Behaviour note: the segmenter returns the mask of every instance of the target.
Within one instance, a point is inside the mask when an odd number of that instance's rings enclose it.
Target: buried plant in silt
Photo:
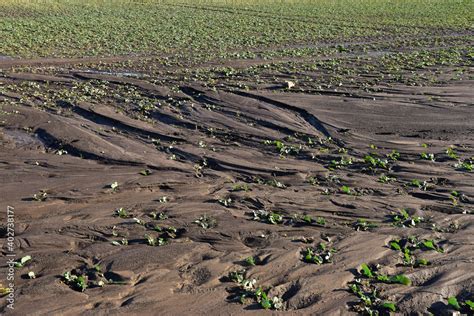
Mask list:
[[[410,216],[410,214],[405,209],[401,209],[398,213],[394,213],[390,215],[390,218],[394,226],[403,227],[413,227],[420,223],[424,221],[423,217],[419,216]]]
[[[417,267],[430,265],[429,261],[425,259],[417,258],[414,253],[417,249],[424,250],[431,250],[436,251],[440,253],[444,252],[443,248],[438,245],[434,240],[428,239],[419,239],[411,235],[411,237],[393,240],[389,242],[389,247],[394,250],[400,251],[403,257],[403,264],[409,266]]]
[[[233,296],[232,294],[231,299],[238,299],[240,303],[244,304],[249,301],[254,301],[262,307],[262,308],[267,309],[279,310],[283,309],[283,301],[280,297],[276,296],[270,296],[267,289],[266,291],[263,287],[257,287],[257,281],[254,279],[247,279],[245,276],[245,269],[240,271],[234,271],[229,273],[228,278],[229,279],[238,285],[237,289],[232,290]]]
[[[85,265],[83,267],[67,271],[62,275],[62,281],[66,284],[71,288],[77,291],[84,292],[88,288],[98,287],[102,287],[108,284],[124,284],[125,282],[121,280],[113,280],[113,277],[107,279],[105,274],[102,271],[101,266],[97,264],[92,267]],[[114,272],[109,274],[115,276]]]
[[[306,249],[302,251],[303,257],[303,261],[310,263],[323,264],[332,262],[332,258],[334,253],[336,252],[336,248],[328,248],[328,246],[324,243],[320,243],[317,247],[313,249],[311,248],[306,248]]]

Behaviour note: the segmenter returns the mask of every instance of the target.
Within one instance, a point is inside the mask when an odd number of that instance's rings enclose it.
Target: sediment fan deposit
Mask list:
[[[267,313],[251,300],[242,305],[234,301],[239,286],[227,278],[229,272],[247,269],[245,277],[270,290],[268,295],[282,297],[284,310],[292,314],[346,314],[356,312],[358,299],[349,289],[363,263],[381,265],[380,271],[388,275],[404,274],[410,278],[411,285],[377,283],[383,299],[394,303],[401,313],[445,312],[447,297],[473,294],[474,175],[458,164],[474,156],[474,121],[472,81],[468,79],[416,86],[400,83],[377,82],[377,89],[363,90],[358,82],[339,88],[299,91],[302,82],[277,73],[266,76],[275,80],[252,86],[252,75],[237,80],[250,85],[244,88],[218,83],[211,86],[199,80],[166,81],[166,74],[142,76],[121,73],[122,69],[89,71],[98,67],[65,60],[32,63],[30,67],[2,60],[1,92],[0,185],[2,210],[8,205],[15,207],[17,256],[31,255],[32,260],[17,272],[15,314],[148,314],[153,311],[162,315]],[[391,249],[388,242],[409,237],[434,241],[444,252],[417,249],[412,254],[429,261],[429,266],[404,266],[402,252]],[[107,282],[103,287],[90,285],[81,293],[62,277],[67,270],[77,274],[98,265]],[[304,262],[304,251],[323,242],[335,250],[329,263],[319,264]],[[165,231],[164,245],[151,247],[145,235],[162,236]],[[406,208],[410,220],[398,224],[394,215]],[[295,80],[295,87],[285,89],[285,80]],[[243,61],[233,62],[233,67],[251,67]],[[252,255],[257,264],[252,266],[244,260]],[[458,159],[454,159],[445,152],[451,147]],[[25,275],[33,270],[37,278],[30,280]],[[175,234],[165,234],[170,226],[176,228]],[[454,68],[447,68],[443,75],[454,73]],[[272,225],[270,215],[278,215]]]

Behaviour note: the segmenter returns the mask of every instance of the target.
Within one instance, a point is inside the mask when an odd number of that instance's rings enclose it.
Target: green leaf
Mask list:
[[[467,299],[464,303],[468,306],[471,311],[474,311],[474,301],[468,300]]]
[[[380,306],[384,309],[386,309],[393,312],[396,312],[396,305],[394,303],[390,302],[385,302]]]
[[[369,268],[367,264],[363,263],[362,265],[361,263],[361,273],[365,276],[369,278],[372,278],[374,276],[371,269]]]
[[[456,310],[460,310],[461,308],[461,307],[456,297],[449,297],[448,300],[448,305],[455,309]]]
[[[402,274],[401,274],[399,275],[398,275],[390,277],[390,282],[393,283],[397,283],[402,284],[408,286],[412,285],[411,284],[411,282],[410,278]]]
[[[399,241],[393,240],[395,241],[391,241],[389,245],[390,245],[391,248],[395,250],[400,250],[401,252],[401,248],[398,242]]]

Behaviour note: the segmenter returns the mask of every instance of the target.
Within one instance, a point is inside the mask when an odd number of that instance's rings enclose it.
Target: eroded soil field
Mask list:
[[[17,315],[156,313],[167,315],[267,313],[251,296],[239,304],[243,285],[228,278],[230,272],[245,270],[244,279],[253,279],[273,297],[281,297],[285,313],[329,315],[363,312],[364,306],[350,284],[369,294],[375,287],[381,290],[373,306],[382,313],[390,311],[379,302],[393,302],[400,313],[448,313],[447,298],[454,296],[461,302],[473,299],[474,221],[474,178],[471,169],[474,158],[474,129],[472,55],[458,44],[472,44],[472,33],[446,33],[411,39],[421,43],[414,57],[412,50],[385,39],[362,43],[329,44],[325,47],[295,47],[286,49],[328,49],[326,57],[306,51],[302,56],[265,57],[265,52],[251,59],[232,58],[165,64],[157,57],[62,59],[0,60],[0,185],[2,214],[8,205],[15,207],[17,259],[30,254],[31,260],[17,270],[15,311]],[[370,270],[379,276],[407,276],[411,286],[368,278],[360,273],[362,263],[381,266]],[[64,272],[87,276],[86,288],[64,278]],[[308,247],[321,254],[322,264],[308,256]],[[29,271],[35,272],[36,279],[28,279]],[[6,238],[5,224],[0,233]]]

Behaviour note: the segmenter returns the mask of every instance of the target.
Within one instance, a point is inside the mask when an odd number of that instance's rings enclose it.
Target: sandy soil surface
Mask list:
[[[124,99],[118,108],[112,95],[103,95],[103,102],[57,100],[54,108],[41,108],[44,96],[22,100],[22,90],[0,94],[0,184],[2,220],[8,205],[15,208],[16,258],[29,254],[33,259],[15,273],[15,315],[104,315],[114,314],[207,315],[272,314],[251,301],[243,305],[234,301],[238,287],[226,277],[232,271],[246,269],[246,276],[283,299],[286,314],[338,315],[353,313],[357,298],[347,287],[358,276],[361,263],[380,264],[383,272],[390,275],[402,273],[411,278],[412,286],[376,283],[385,299],[395,302],[401,314],[447,313],[446,297],[467,295],[474,292],[474,175],[453,166],[457,163],[444,152],[451,145],[462,160],[474,157],[474,120],[472,80],[420,87],[397,84],[372,92],[352,94],[334,93],[311,94],[261,88],[246,90],[212,89],[198,83],[180,84],[178,89],[142,79],[72,70],[43,73],[5,69],[0,83],[27,88],[37,84],[50,94],[78,83],[106,81],[116,90],[126,87],[166,105],[152,109],[145,120],[135,117]],[[436,242],[445,252],[416,250],[415,254],[430,261],[428,267],[405,266],[400,252],[390,249],[389,241],[411,236]],[[83,272],[98,264],[109,283],[102,287],[92,285],[83,292],[75,290],[62,279],[65,271]],[[316,247],[321,241],[336,249],[331,261],[320,265],[303,261],[305,248]],[[370,169],[364,158],[370,151],[384,158],[395,149],[401,155],[397,161],[388,160],[388,167]],[[400,227],[393,224],[393,214],[403,209],[424,219],[414,227]],[[284,215],[282,222],[275,225],[253,217],[260,209]],[[149,246],[144,235],[167,237],[165,246]],[[205,214],[215,220],[207,230],[194,222]],[[154,228],[177,227],[175,238]],[[361,218],[378,225],[366,230],[356,222]],[[435,161],[419,158],[422,152],[435,154]],[[395,178],[385,184],[377,180],[382,174]],[[337,164],[342,157],[351,157],[352,164]],[[123,218],[114,214],[121,207],[129,213]],[[249,267],[244,258],[253,256],[257,264]],[[4,221],[0,232],[4,241],[8,231]],[[34,280],[26,276],[30,270],[37,274]],[[129,245],[113,245],[125,238]],[[312,222],[303,221],[304,214],[312,217]],[[421,181],[420,186],[411,186],[414,179]],[[2,263],[2,277],[8,268]],[[151,213],[167,215],[154,218]],[[12,313],[4,306],[1,312]],[[282,141],[283,149],[274,140]]]

